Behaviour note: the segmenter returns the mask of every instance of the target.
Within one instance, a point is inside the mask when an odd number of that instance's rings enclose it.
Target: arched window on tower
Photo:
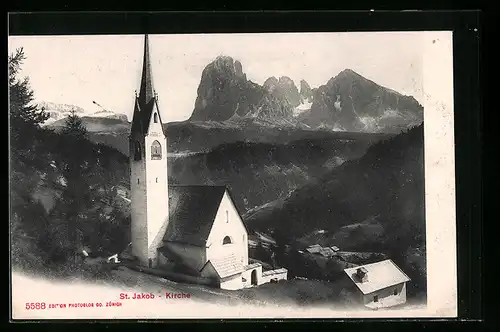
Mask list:
[[[158,117],[157,113],[154,113],[154,123],[158,123]]]
[[[141,147],[140,142],[136,141],[134,145],[134,160],[136,161],[141,160]]]
[[[223,245],[230,244],[232,243],[232,241],[230,237],[229,236],[225,236],[223,240]]]
[[[152,143],[151,148],[151,159],[154,160],[161,160],[162,158],[161,144],[156,140]]]

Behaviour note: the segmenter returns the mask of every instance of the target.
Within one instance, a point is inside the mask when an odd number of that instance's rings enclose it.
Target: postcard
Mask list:
[[[13,320],[79,319],[338,318],[457,317],[457,280],[454,155],[452,33],[448,31],[392,32],[82,35],[9,36],[9,58],[11,307]]]

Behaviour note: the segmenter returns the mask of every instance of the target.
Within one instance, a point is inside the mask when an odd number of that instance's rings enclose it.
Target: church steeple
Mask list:
[[[131,195],[130,211],[131,215],[131,238],[133,255],[137,257],[141,265],[155,267],[158,263],[158,249],[162,243],[164,228],[168,219],[168,188],[167,141],[166,132],[162,122],[158,106],[158,101],[153,87],[152,70],[148,40],[148,35],[144,35],[142,74],[139,90],[134,97],[134,112],[129,140],[130,189]]]
[[[143,57],[142,72],[139,92],[136,94],[132,124],[131,133],[133,135],[137,134],[143,136],[147,134],[153,113],[153,109],[157,107],[157,96],[153,86],[152,67],[150,56],[148,35],[144,35],[144,44]],[[158,110],[153,117],[160,119]],[[162,128],[163,134],[165,134],[163,130]]]
[[[149,47],[149,39],[147,33],[144,38],[144,49],[143,62],[141,82],[139,94],[138,99],[139,104],[142,109],[146,105],[155,97],[154,92],[152,78],[152,72],[150,56]]]

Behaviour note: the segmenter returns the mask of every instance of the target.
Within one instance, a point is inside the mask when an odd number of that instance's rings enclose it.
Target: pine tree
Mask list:
[[[70,114],[66,120],[65,125],[63,128],[62,132],[64,135],[68,135],[76,139],[85,139],[87,136],[87,130],[81,118],[77,115],[75,110],[70,110]]]
[[[66,121],[62,130],[62,134],[64,138],[63,145],[65,159],[64,161],[63,174],[67,181],[66,188],[63,194],[64,210],[63,216],[67,223],[68,236],[71,250],[73,252],[69,255],[75,264],[78,256],[78,250],[81,246],[81,225],[85,222],[84,218],[90,190],[86,173],[86,167],[88,155],[86,145],[87,130],[81,118],[72,110]]]
[[[23,48],[18,48],[16,52],[10,55],[8,59],[9,91],[9,113],[12,138],[16,143],[20,139],[29,139],[30,135],[23,130],[32,130],[47,120],[49,116],[44,110],[33,104],[34,94],[31,89],[28,77],[18,78],[24,60],[26,59]]]

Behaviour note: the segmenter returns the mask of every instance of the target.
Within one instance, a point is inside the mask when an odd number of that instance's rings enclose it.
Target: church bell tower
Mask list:
[[[167,155],[167,142],[166,133],[163,127],[158,106],[158,99],[153,87],[152,73],[149,49],[148,35],[144,36],[144,51],[139,95],[136,93],[132,125],[129,140],[131,204],[131,230],[132,252],[139,260],[141,265],[151,267],[157,267],[157,248],[162,242],[162,237],[168,221],[168,190]]]

